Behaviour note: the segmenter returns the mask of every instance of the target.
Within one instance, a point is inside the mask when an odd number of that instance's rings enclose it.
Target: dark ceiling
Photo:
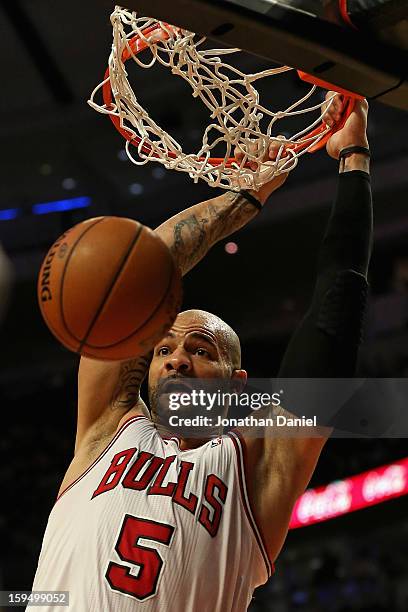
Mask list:
[[[93,89],[103,76],[111,43],[109,15],[114,3],[105,0],[61,3],[44,0],[15,0],[0,5],[2,89],[0,100],[0,131],[1,159],[0,210],[19,208],[18,218],[0,222],[0,238],[13,263],[16,280],[9,313],[3,326],[3,357],[0,377],[3,383],[14,384],[23,369],[37,379],[73,363],[72,357],[53,340],[41,321],[35,299],[36,274],[46,250],[64,229],[86,218],[105,214],[131,216],[153,227],[185,207],[216,194],[204,184],[195,185],[182,174],[161,170],[157,164],[136,167],[123,156],[123,142],[106,117],[98,114],[85,103]],[[336,163],[322,153],[304,157],[280,193],[276,194],[259,217],[236,237],[239,248],[237,255],[227,255],[221,243],[185,282],[185,305],[212,310],[234,325],[252,353],[257,342],[272,342],[278,352],[304,308],[311,290],[317,250],[336,184]],[[369,133],[372,150],[376,222],[376,247],[373,260],[373,292],[388,291],[393,258],[406,251],[408,232],[408,135],[407,114],[372,102]],[[163,70],[135,72],[135,84],[149,112],[187,148],[194,149],[207,119],[204,111],[183,84]],[[32,214],[32,204],[88,195],[93,200],[90,208],[38,216]],[[270,104],[283,105],[302,93],[303,87],[292,74],[278,82],[271,81],[266,92]],[[250,55],[241,61],[247,70],[258,70],[260,62]]]

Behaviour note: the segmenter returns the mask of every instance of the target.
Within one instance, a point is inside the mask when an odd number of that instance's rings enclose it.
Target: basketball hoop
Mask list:
[[[206,38],[167,23],[139,15],[117,6],[111,16],[114,40],[105,77],[92,93],[89,103],[96,111],[109,115],[116,128],[126,140],[126,151],[132,162],[139,166],[151,161],[161,163],[165,168],[188,173],[195,182],[202,178],[211,186],[229,189],[258,189],[275,176],[289,171],[296,167],[299,157],[307,152],[315,152],[324,146],[332,134],[343,126],[353,107],[357,95],[343,90],[343,113],[341,121],[331,128],[325,124],[324,117],[331,103],[322,102],[303,109],[304,104],[315,92],[317,85],[334,88],[330,85],[299,72],[299,77],[312,83],[309,92],[284,110],[273,112],[260,103],[259,94],[254,85],[258,80],[292,70],[287,65],[251,74],[246,74],[221,60],[224,56],[239,53],[241,49],[201,49]],[[193,91],[192,96],[200,99],[209,109],[212,122],[204,131],[201,149],[196,154],[184,153],[180,144],[154,121],[140,103],[129,82],[125,64],[131,58],[140,68],[148,69],[157,62],[188,82]],[[312,112],[318,113],[311,124],[289,137],[272,135],[279,120]],[[272,138],[278,141],[279,149],[275,160],[263,163]],[[221,144],[225,150],[225,157],[212,157],[213,149]],[[103,95],[103,105],[94,101],[100,89]],[[233,155],[236,147],[243,157],[239,163]],[[137,148],[138,160],[133,156],[130,145]],[[251,162],[257,162],[257,170],[250,169]],[[262,132],[261,119],[268,121]]]

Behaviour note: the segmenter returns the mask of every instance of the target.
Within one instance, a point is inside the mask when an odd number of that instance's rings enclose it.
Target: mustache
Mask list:
[[[165,393],[169,391],[182,391],[191,390],[192,386],[191,382],[189,382],[193,380],[193,377],[183,375],[175,374],[159,380],[157,387],[157,393]]]

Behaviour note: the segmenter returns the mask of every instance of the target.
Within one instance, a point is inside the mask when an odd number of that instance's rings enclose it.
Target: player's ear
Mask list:
[[[248,376],[246,371],[242,369],[234,369],[231,376],[232,386],[235,392],[240,393],[242,392],[246,385]]]

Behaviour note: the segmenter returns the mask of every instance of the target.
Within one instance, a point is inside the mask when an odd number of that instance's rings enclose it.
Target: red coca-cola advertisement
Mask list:
[[[377,468],[346,479],[333,482],[326,486],[307,490],[298,500],[294,508],[290,524],[291,529],[302,527],[323,521],[361,509],[407,494],[408,490],[408,458]]]

